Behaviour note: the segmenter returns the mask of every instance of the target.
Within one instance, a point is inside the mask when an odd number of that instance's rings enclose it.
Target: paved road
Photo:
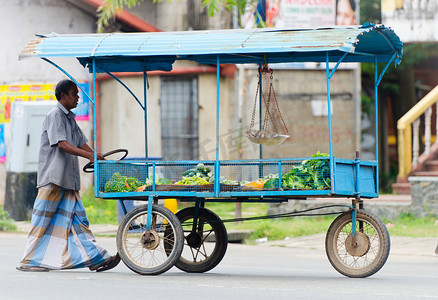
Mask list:
[[[175,268],[159,276],[139,276],[121,264],[110,272],[94,273],[85,269],[68,271],[53,271],[46,273],[28,273],[16,271],[15,267],[20,259],[24,248],[26,236],[21,234],[0,233],[0,299],[79,299],[151,299],[271,299],[398,299],[438,299],[438,257],[433,254],[435,244],[431,241],[432,249],[426,254],[416,253],[412,254],[400,253],[396,244],[385,266],[374,276],[364,279],[350,279],[339,274],[330,265],[321,246],[324,237],[319,235],[305,238],[274,242],[256,246],[230,244],[226,256],[219,266],[206,274],[187,274]],[[111,252],[115,252],[115,238],[98,237],[98,241]],[[423,239],[421,248],[425,247],[426,243]]]

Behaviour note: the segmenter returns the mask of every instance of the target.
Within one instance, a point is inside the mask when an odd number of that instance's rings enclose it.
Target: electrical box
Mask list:
[[[39,149],[42,130],[42,125],[48,112],[54,107],[56,106],[57,101],[22,101],[24,102],[13,101],[11,109],[10,140],[8,144],[7,161],[7,171],[11,172],[24,173],[37,172],[38,168]]]

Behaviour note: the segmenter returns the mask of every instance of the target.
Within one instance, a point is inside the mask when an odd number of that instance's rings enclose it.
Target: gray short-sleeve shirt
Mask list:
[[[38,187],[51,183],[55,184],[64,188],[74,190],[80,190],[80,177],[78,157],[70,154],[59,148],[57,144],[61,141],[67,141],[76,147],[80,147],[87,143],[87,139],[75,121],[75,114],[65,108],[59,101],[56,106],[48,113],[43,124],[39,157],[37,184]]]

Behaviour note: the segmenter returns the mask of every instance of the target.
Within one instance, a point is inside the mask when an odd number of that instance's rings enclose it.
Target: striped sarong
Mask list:
[[[65,189],[53,184],[49,184],[39,188],[35,202],[32,216],[31,225],[32,226],[27,239],[27,246],[21,264],[25,266],[37,266],[52,269],[68,269],[95,266],[109,259],[110,256],[104,248],[97,244],[94,236],[89,228],[89,222],[78,191],[70,190]]]

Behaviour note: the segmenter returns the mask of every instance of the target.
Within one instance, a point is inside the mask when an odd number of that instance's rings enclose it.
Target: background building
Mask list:
[[[214,159],[216,128],[211,120],[215,118],[216,80],[216,66],[177,62],[171,72],[148,72],[148,149],[149,157],[175,160],[180,159]],[[0,49],[0,86],[54,83],[65,78],[64,74],[42,60],[17,61],[19,50],[38,33],[88,33],[96,31],[95,11],[101,0],[66,0],[10,1],[0,0],[2,8],[0,12],[1,36],[8,46]],[[289,127],[292,137],[279,147],[264,147],[264,157],[306,157],[318,151],[328,152],[328,133],[327,128],[325,68],[316,64],[307,65],[295,64],[283,66],[274,66],[274,86],[282,115]],[[98,78],[98,129],[98,148],[102,153],[117,148],[128,148],[130,157],[145,158],[143,113],[134,99],[120,84],[103,73]],[[233,27],[233,20],[229,11],[221,11],[212,18],[207,16],[206,11],[197,0],[182,0],[170,2],[144,1],[140,6],[121,13],[106,31],[134,32],[139,31],[162,31],[229,29]],[[220,137],[221,159],[258,158],[258,146],[244,138],[239,142],[240,131],[246,132],[250,125],[258,79],[256,66],[245,68],[242,104],[238,102],[237,67],[232,65],[222,65],[221,70],[221,116]],[[360,85],[357,81],[358,70],[354,65],[337,71],[331,82],[334,121],[333,130],[335,156],[351,158],[360,145],[360,128],[357,121],[358,111],[360,116]],[[85,82],[90,82],[90,75],[74,60],[55,60],[77,79]],[[143,98],[143,73],[129,73],[122,76],[122,80],[139,98]],[[0,204],[4,199],[5,163],[0,163]],[[77,121],[92,141],[92,125],[90,117],[88,121]],[[330,3],[330,20],[335,23],[335,0]],[[83,175],[83,189],[91,184],[91,175]],[[8,144],[9,134],[7,121],[4,125],[4,142]]]

